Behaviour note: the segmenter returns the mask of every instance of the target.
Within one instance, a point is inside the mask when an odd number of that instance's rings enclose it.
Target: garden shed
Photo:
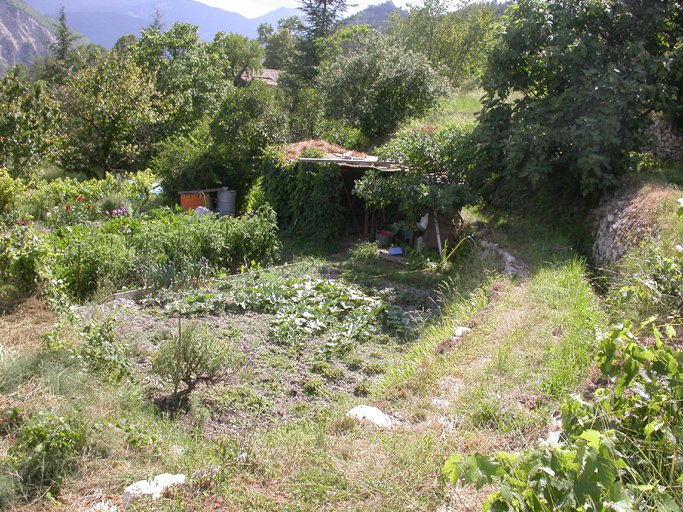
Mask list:
[[[355,151],[349,151],[339,146],[320,140],[308,140],[291,144],[285,148],[285,158],[289,161],[295,161],[333,165],[337,170],[342,187],[340,206],[344,216],[339,235],[347,236],[355,236],[367,239],[372,238],[377,225],[374,212],[368,211],[364,200],[352,193],[356,182],[361,179],[368,170],[377,170],[383,172],[401,172],[404,168],[394,163],[379,161],[378,157]],[[311,150],[317,150],[323,157],[302,157],[302,154],[310,154]]]
[[[374,240],[376,232],[389,229],[390,225],[401,219],[392,201],[390,210],[376,204],[370,206],[362,196],[353,193],[360,179],[367,178],[370,170],[378,181],[401,179],[411,173],[408,168],[393,162],[381,161],[378,157],[355,151],[348,151],[341,147],[321,140],[307,140],[274,149],[265,156],[262,188],[265,198],[277,213],[280,229],[294,236],[325,247],[339,242],[341,238]],[[458,213],[435,216],[431,208],[427,207],[414,212],[419,215],[430,214],[425,220],[421,231],[413,221],[408,222],[400,233],[400,240],[414,245],[419,240],[424,247],[441,250],[447,238],[456,238]],[[413,186],[408,190],[401,189],[399,195],[408,197],[421,192],[422,188]]]

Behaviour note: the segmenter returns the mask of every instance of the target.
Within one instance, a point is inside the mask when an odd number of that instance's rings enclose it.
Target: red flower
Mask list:
[[[91,205],[87,205],[86,208],[86,210],[90,210],[91,209]]]
[[[66,207],[67,212],[68,211],[72,210],[71,209],[71,208],[68,204]]]
[[[80,196],[78,196],[77,199],[78,202],[83,202],[83,198]]]

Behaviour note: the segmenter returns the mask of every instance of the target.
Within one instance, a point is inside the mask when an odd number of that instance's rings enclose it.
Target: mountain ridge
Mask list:
[[[19,63],[30,65],[37,57],[48,54],[49,44],[56,41],[55,32],[58,27],[58,21],[45,15],[34,9],[21,0],[0,0],[0,76],[4,76],[8,69]],[[82,43],[88,42],[82,35],[76,33]]]
[[[282,7],[257,18],[249,19],[239,14],[206,5],[195,0],[167,0],[163,2],[155,1],[124,0],[113,3],[109,0],[26,0],[28,5],[48,16],[55,15],[60,7],[64,5],[68,25],[77,31],[86,34],[94,43],[110,50],[121,36],[132,34],[139,36],[142,29],[150,25],[157,8],[162,16],[162,23],[167,27],[177,22],[188,23],[199,27],[199,35],[203,41],[211,41],[217,31],[238,33],[250,38],[256,38],[258,25],[265,22],[275,25],[279,19],[301,14],[299,10]]]

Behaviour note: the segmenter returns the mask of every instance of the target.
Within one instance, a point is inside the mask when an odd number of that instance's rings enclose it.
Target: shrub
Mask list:
[[[19,293],[34,293],[39,289],[42,279],[41,274],[46,250],[37,233],[30,226],[20,226],[12,230],[8,236],[0,237],[0,277],[3,283]]]
[[[678,510],[683,503],[680,483],[683,478],[678,455],[683,448],[681,423],[683,387],[683,354],[664,345],[658,329],[653,329],[655,346],[644,346],[638,342],[629,324],[615,328],[603,338],[597,360],[604,382],[614,383],[614,387],[598,389],[591,403],[574,396],[562,405],[562,435],[560,443],[541,443],[532,451],[520,454],[499,453],[495,458],[477,454],[467,458],[457,455],[448,460],[444,468],[454,484],[461,479],[480,488],[485,484],[500,480],[500,490],[493,493],[485,504],[485,509],[496,510]],[[667,326],[668,335],[676,335],[673,327]]]
[[[10,449],[10,459],[18,474],[22,479],[22,484],[41,486],[58,484],[62,478],[74,468],[76,458],[86,450],[89,439],[89,429],[80,415],[62,417],[40,411],[19,429],[19,442]]]
[[[265,202],[255,213],[246,215],[240,218],[225,217],[225,256],[224,265],[227,269],[234,270],[244,267],[270,265],[277,260],[280,248],[280,243],[277,237],[277,223],[275,211]]]
[[[94,179],[81,181],[71,178],[60,178],[50,181],[38,181],[26,197],[26,202],[30,211],[37,219],[45,220],[48,213],[52,213],[55,208],[59,211],[65,211],[67,206],[71,207],[77,204],[94,205],[108,195],[115,193],[118,188],[118,180],[113,176],[109,175],[104,179],[100,180]]]
[[[11,211],[16,207],[18,200],[25,193],[25,187],[21,181],[17,179],[13,179],[5,169],[0,169],[0,213],[7,213]]]
[[[404,130],[388,143],[376,152],[382,159],[398,162],[408,167],[409,171],[402,173],[393,173],[389,176],[376,172],[367,172],[354,188],[354,193],[366,200],[369,207],[380,210],[397,212],[395,220],[413,225],[423,215],[428,212],[436,212],[446,215],[452,215],[465,206],[474,202],[474,198],[468,186],[463,183],[471,162],[468,139],[472,129],[472,125],[462,124],[445,129],[433,130],[428,128]]]
[[[214,382],[226,368],[229,358],[228,347],[215,338],[207,329],[199,324],[193,324],[183,329],[179,324],[178,333],[163,341],[158,352],[152,361],[152,371],[164,381],[172,386],[174,399],[179,399],[189,394],[201,382]],[[185,389],[180,389],[183,384]]]
[[[91,322],[81,332],[82,343],[75,351],[76,357],[82,361],[90,371],[98,373],[106,379],[112,379],[118,381],[131,373],[132,365],[127,354],[128,346],[124,343],[117,342],[113,327],[114,319],[109,318],[104,322]]]
[[[130,286],[157,287],[186,283],[214,275],[223,269],[231,271],[246,267],[271,265],[277,259],[280,246],[277,236],[277,226],[274,211],[265,203],[258,211],[241,218],[206,216],[197,216],[190,213],[176,214],[168,209],[153,210],[142,217],[130,218],[122,214],[100,226],[86,225],[62,226],[54,232],[42,237],[28,226],[16,226],[8,236],[0,238],[0,276],[8,287],[20,293],[34,293],[44,283],[54,288],[60,288],[73,299],[82,301],[91,297],[104,286],[115,290]]]

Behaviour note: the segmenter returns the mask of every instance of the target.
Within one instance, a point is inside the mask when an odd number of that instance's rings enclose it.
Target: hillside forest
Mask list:
[[[122,34],[111,50],[81,42],[61,8],[49,55],[8,70],[0,82],[0,509],[5,510],[181,510],[680,511],[683,507],[683,88],[683,2],[679,0],[519,0],[508,2],[425,0],[375,20],[379,8],[346,19],[347,0],[300,0],[301,15],[258,26],[257,39],[219,31],[211,41],[200,40],[197,25],[165,22],[160,9],[139,36]],[[234,216],[181,206],[179,191],[234,190]],[[173,473],[176,484],[152,496],[139,496],[134,483]],[[378,159],[347,182],[349,156]],[[366,226],[348,237],[354,204],[362,204]],[[439,244],[426,247],[432,230]]]

